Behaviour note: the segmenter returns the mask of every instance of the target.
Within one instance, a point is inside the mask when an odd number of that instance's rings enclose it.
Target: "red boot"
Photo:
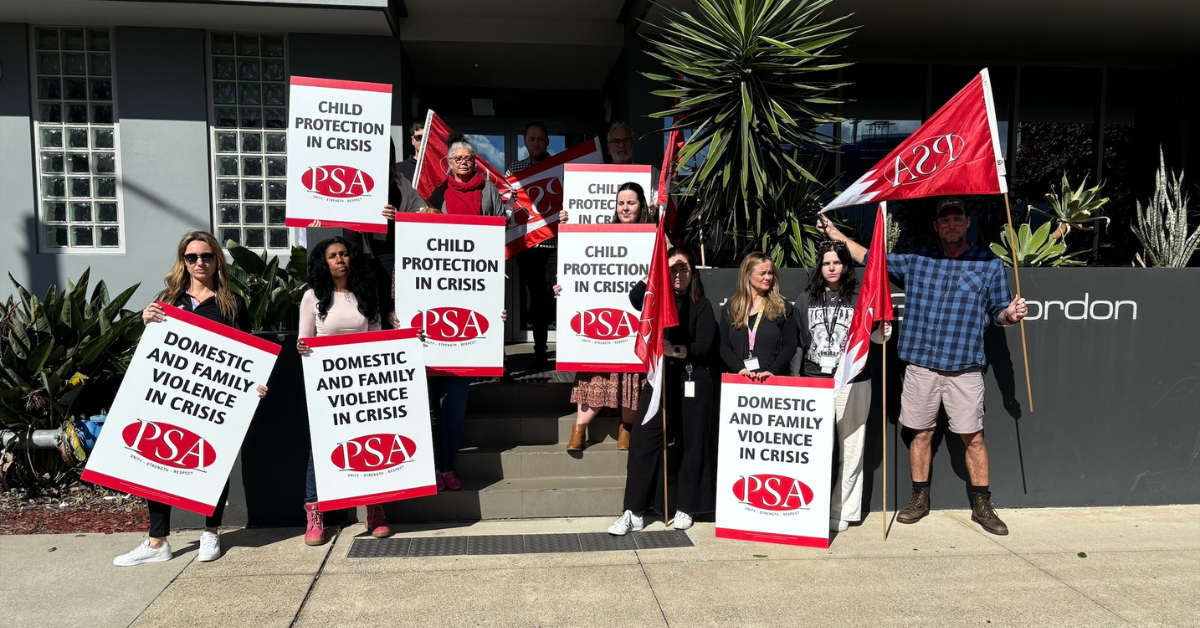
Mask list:
[[[366,528],[373,538],[385,538],[391,536],[393,532],[386,522],[384,510],[381,504],[375,504],[367,506],[367,515]]]
[[[307,522],[306,533],[304,539],[306,545],[311,546],[319,546],[324,544],[328,541],[323,524],[323,516],[316,503],[304,504],[307,516]]]

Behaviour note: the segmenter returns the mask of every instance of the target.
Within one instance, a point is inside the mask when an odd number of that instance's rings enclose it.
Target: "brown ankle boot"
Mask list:
[[[901,510],[897,513],[896,520],[902,523],[909,524],[915,523],[927,515],[930,510],[930,491],[929,487],[923,487],[919,488],[913,488],[912,496],[908,506]]]
[[[620,451],[625,451],[629,449],[630,445],[630,438],[631,434],[630,425],[622,422],[619,428],[619,432],[617,444],[617,449]]]
[[[1006,525],[997,515],[990,502],[990,493],[982,493],[971,491],[970,497],[972,512],[972,520],[980,525],[984,530],[995,535],[1007,535],[1009,531]]]
[[[587,429],[587,425],[583,424],[575,424],[572,428],[572,432],[571,437],[567,446],[567,451],[580,451],[584,449],[584,443]]]

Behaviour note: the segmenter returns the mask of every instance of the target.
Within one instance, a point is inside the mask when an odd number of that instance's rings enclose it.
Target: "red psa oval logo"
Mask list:
[[[481,336],[489,330],[489,324],[487,318],[477,312],[463,308],[453,307],[440,307],[426,310],[415,315],[410,322],[410,326],[424,329],[428,339],[445,342],[464,342]]]
[[[307,190],[331,198],[355,198],[363,195],[371,191],[374,185],[373,179],[365,172],[349,166],[331,165],[309,167],[303,174],[301,180]]]
[[[397,434],[374,434],[362,436],[337,444],[331,454],[331,462],[341,470],[363,472],[378,471],[395,467],[411,459],[416,451],[415,441]]]
[[[634,335],[638,324],[638,318],[631,313],[622,310],[611,308],[597,308],[578,312],[570,321],[570,327],[575,333],[592,339],[603,340],[618,340]]]
[[[894,186],[920,183],[935,176],[959,158],[963,151],[965,144],[963,138],[955,133],[925,138],[914,145],[907,154],[900,154],[889,164],[884,167],[884,177]]]
[[[128,448],[136,452],[139,456],[156,463],[179,469],[204,469],[214,463],[216,456],[215,449],[206,441],[198,435],[188,430],[167,423],[143,421],[139,420],[126,426],[122,432],[122,437]]]
[[[740,476],[733,486],[733,491],[739,502],[764,510],[773,511],[792,511],[806,506],[812,501],[814,494],[811,488],[798,480],[785,476],[773,474],[757,474],[749,476]]]

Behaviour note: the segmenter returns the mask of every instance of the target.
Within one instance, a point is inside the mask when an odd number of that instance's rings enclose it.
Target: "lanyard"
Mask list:
[[[835,296],[836,302],[832,317],[829,316],[829,311],[825,304],[821,305],[824,316],[823,324],[828,332],[828,337],[832,343],[837,325],[838,318],[842,304],[840,296]],[[826,296],[826,304],[828,298]]]
[[[764,312],[760,312],[758,315],[753,328],[748,330],[750,355],[753,356],[753,353],[755,345],[757,330],[760,323],[764,315],[765,309],[764,307]]]

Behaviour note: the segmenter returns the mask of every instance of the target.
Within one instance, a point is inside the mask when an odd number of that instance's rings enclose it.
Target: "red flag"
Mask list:
[[[663,360],[663,336],[665,328],[677,326],[679,322],[674,297],[674,291],[668,264],[667,251],[669,246],[664,228],[664,223],[661,219],[658,224],[647,284],[635,346],[635,354],[647,367],[647,379],[654,391],[644,423],[655,414],[661,395],[661,385]]]
[[[664,221],[668,230],[674,231],[676,227],[676,219],[677,209],[670,193],[672,184],[677,171],[678,163],[678,153],[685,143],[682,133],[677,130],[672,130],[668,136],[664,158],[657,187],[657,197],[654,201],[663,212],[665,217]]]
[[[894,320],[889,281],[887,272],[885,203],[881,203],[878,210],[864,276],[859,292],[840,362],[835,373],[835,396],[840,392],[845,384],[861,373],[867,362],[872,331],[877,322]]]
[[[506,257],[511,257],[557,235],[558,216],[563,204],[562,177],[565,163],[595,164],[602,161],[599,138],[585,142],[544,160],[508,177],[507,182],[512,189],[514,198],[513,225],[508,230],[506,240]]]
[[[965,87],[931,117],[907,139],[850,186],[822,211],[867,203],[945,195],[998,194],[1007,192],[1003,159],[1001,153],[988,71],[984,69]]]
[[[434,111],[430,110],[427,115],[421,147],[418,152],[413,184],[420,196],[425,199],[431,198],[434,191],[445,185],[449,170],[447,159],[448,148],[447,141],[452,131]],[[484,172],[507,199],[509,192],[508,183],[502,173],[476,154],[476,168]]]

